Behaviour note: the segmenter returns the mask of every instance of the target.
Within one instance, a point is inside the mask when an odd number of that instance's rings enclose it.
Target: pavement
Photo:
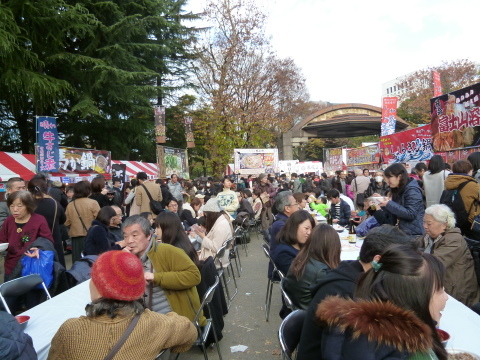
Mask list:
[[[224,360],[250,359],[280,359],[280,347],[277,335],[281,320],[278,314],[282,306],[280,290],[278,284],[274,284],[269,322],[265,321],[265,298],[266,294],[268,261],[263,252],[262,247],[263,239],[252,231],[251,241],[248,245],[248,257],[240,246],[240,258],[243,270],[239,279],[237,274],[238,295],[233,299],[229,312],[225,317],[225,326],[223,332],[224,337],[220,342],[220,351]],[[181,354],[179,360],[198,360],[203,358],[202,350],[194,346],[189,352]],[[209,359],[214,360],[219,359],[215,345],[207,350]],[[248,347],[245,351],[232,353],[230,347],[237,345],[243,345]],[[3,283],[3,257],[0,255],[0,283]],[[66,255],[67,270],[71,267],[71,255]],[[229,289],[234,293],[233,280],[229,285]]]

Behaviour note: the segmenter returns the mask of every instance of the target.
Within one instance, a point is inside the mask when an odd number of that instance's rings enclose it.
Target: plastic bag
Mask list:
[[[32,258],[25,256],[21,259],[22,265],[22,276],[25,276],[33,274],[39,274],[42,278],[47,288],[51,287],[53,280],[53,273],[54,251],[45,251],[39,250],[39,258]],[[36,288],[41,289],[43,285],[39,284]]]
[[[366,236],[371,229],[380,225],[376,220],[375,217],[371,216],[365,220],[356,227],[356,232],[357,236],[364,237]]]

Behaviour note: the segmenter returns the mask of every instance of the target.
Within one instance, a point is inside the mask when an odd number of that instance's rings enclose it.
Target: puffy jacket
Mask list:
[[[106,225],[101,222],[97,220],[93,220],[92,227],[88,230],[87,235],[85,239],[85,243],[84,254],[87,255],[100,255],[100,254],[110,250],[121,250],[121,246],[114,244],[117,240],[114,234],[111,233]]]
[[[391,215],[391,220],[394,226],[398,222],[399,228],[407,234],[412,235],[422,235],[424,232],[423,226],[424,208],[422,193],[422,191],[416,180],[410,179],[408,184],[398,193],[396,197],[387,203],[383,210]]]
[[[37,360],[37,355],[35,351],[31,337],[23,332],[20,325],[12,315],[4,311],[0,311],[0,359],[5,360]]]
[[[334,219],[338,219],[338,225],[344,226],[349,224],[349,220],[351,215],[351,210],[355,209],[351,209],[347,202],[341,199],[340,204],[340,218],[337,218],[337,217],[334,204],[331,205],[330,210],[330,216]]]

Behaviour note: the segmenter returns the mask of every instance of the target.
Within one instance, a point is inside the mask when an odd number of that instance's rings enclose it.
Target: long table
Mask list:
[[[50,348],[51,340],[61,325],[69,318],[76,318],[85,314],[85,307],[90,301],[89,283],[90,279],[54,297],[50,300],[44,302],[22,314],[30,316],[25,332],[32,337],[34,347],[37,353],[39,360],[46,359]]]

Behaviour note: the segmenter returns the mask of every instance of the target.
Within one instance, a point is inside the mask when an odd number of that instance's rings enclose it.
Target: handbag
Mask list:
[[[365,195],[364,191],[363,193],[357,193],[356,199],[355,202],[357,206],[363,209],[364,205]],[[355,180],[356,191],[358,191],[358,185],[356,179]]]
[[[162,211],[164,210],[162,205],[161,202],[153,200],[153,199],[150,193],[144,184],[140,185],[144,188],[150,201],[150,208],[152,212],[156,215],[157,215]]]
[[[131,321],[129,325],[122,336],[109,352],[104,359],[105,360],[109,360],[113,359],[122,346],[134,329],[139,320],[140,314],[136,314]]]
[[[22,276],[28,276],[26,275],[36,274],[40,275],[44,282],[46,287],[48,288],[52,285],[53,279],[54,251],[47,251],[39,250],[39,258],[32,258],[25,255],[21,260],[22,266]],[[43,285],[39,284],[36,288],[41,289]]]

